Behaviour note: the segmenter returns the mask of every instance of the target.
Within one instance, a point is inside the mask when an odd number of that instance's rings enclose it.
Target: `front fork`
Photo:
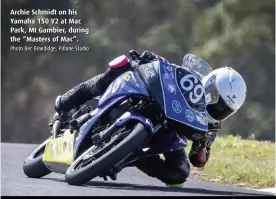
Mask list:
[[[123,126],[129,121],[131,120],[135,120],[144,125],[153,136],[157,131],[158,133],[162,127],[162,125],[160,124],[154,127],[152,123],[149,119],[142,116],[134,110],[130,110],[130,111],[124,113],[121,117],[116,120],[114,124],[110,126],[107,130],[93,136],[92,139],[94,143],[99,143],[111,136],[115,131],[116,133],[116,128],[118,129]],[[104,180],[107,180],[107,176],[109,176],[112,180],[116,180],[117,178],[117,173],[118,173],[124,168],[128,166],[140,158],[140,155],[136,154],[136,152],[135,152],[128,155],[111,168],[105,175],[99,176],[104,178]],[[143,144],[142,148],[148,145],[152,137],[151,135],[148,140]]]
[[[115,121],[109,128],[104,131],[92,136],[93,143],[97,144],[102,142],[106,139],[112,136],[113,133],[117,131],[115,130],[118,129],[125,125],[125,124],[131,120],[135,120],[144,125],[152,135],[160,129],[155,129],[155,128],[152,123],[149,119],[142,116],[132,110],[131,110],[127,112],[126,112]]]

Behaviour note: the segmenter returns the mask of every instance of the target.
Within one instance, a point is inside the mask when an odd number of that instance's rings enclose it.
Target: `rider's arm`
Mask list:
[[[206,137],[206,138],[203,139],[199,141],[194,141],[191,148],[189,155],[189,159],[191,163],[194,167],[204,167],[207,162],[209,159],[210,154],[211,150],[211,147],[216,138],[217,134],[220,129],[221,125],[221,123],[218,123],[214,124],[209,124],[209,131]]]
[[[209,136],[207,140],[206,147],[210,148],[214,141],[215,141],[217,134],[221,127],[221,122],[217,122],[219,123],[212,123],[214,124],[210,123],[208,124],[209,134]]]

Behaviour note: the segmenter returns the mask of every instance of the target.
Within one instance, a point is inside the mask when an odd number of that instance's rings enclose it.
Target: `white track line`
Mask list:
[[[242,187],[244,188],[252,190],[259,191],[263,192],[272,193],[276,195],[276,188],[270,188],[256,189],[246,187]]]
[[[274,193],[276,196],[276,188],[267,188],[263,189],[257,189],[257,191],[261,191],[265,192]]]

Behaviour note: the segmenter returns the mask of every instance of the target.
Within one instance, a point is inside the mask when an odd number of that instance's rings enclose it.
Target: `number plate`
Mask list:
[[[162,64],[160,68],[160,77],[163,93],[164,99],[165,113],[167,117],[174,120],[199,130],[204,131],[208,131],[208,125],[206,121],[205,98],[204,93],[204,89],[200,80],[192,73],[182,68],[176,68],[172,66],[168,65]]]
[[[202,84],[200,80],[193,74],[183,69],[178,68],[177,70],[176,68],[177,83],[185,99],[188,103],[191,108],[196,110],[197,111],[203,111],[205,110],[204,89]]]

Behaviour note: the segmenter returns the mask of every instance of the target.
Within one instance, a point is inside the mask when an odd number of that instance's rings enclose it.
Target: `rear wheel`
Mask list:
[[[42,160],[46,144],[48,140],[48,139],[45,141],[34,150],[26,159],[23,164],[23,170],[26,176],[30,177],[31,178],[40,178],[47,175],[52,172],[44,165],[44,164]]]
[[[142,124],[138,123],[133,130],[119,129],[115,135],[111,137],[111,139],[107,141],[102,143],[98,146],[94,145],[87,150],[75,160],[72,164],[67,170],[65,177],[68,184],[75,185],[79,185],[83,184],[100,175],[104,174],[110,169],[117,163],[138,148],[148,138],[149,134],[146,128]]]

